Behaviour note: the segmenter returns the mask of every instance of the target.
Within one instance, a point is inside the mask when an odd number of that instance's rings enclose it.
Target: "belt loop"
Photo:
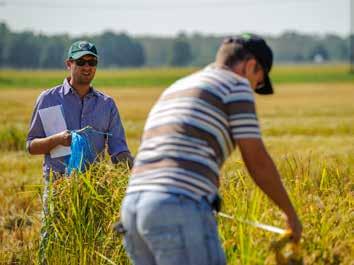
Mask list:
[[[120,221],[115,223],[112,226],[113,230],[118,234],[125,234],[127,232],[124,227],[122,223]]]

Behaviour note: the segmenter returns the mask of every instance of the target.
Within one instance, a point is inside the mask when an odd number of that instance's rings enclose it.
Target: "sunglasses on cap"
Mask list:
[[[86,60],[81,58],[79,59],[73,60],[77,66],[81,66],[79,67],[86,65],[86,62],[89,66],[93,67],[97,66],[98,62],[98,61],[94,59]]]

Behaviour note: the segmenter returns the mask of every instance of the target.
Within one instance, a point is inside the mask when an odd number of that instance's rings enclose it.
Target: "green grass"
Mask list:
[[[94,81],[94,85],[101,88],[104,87],[124,88],[141,87],[147,88],[156,87],[166,87],[176,80],[199,69],[196,68],[153,68],[149,69],[144,68],[140,69],[126,69],[114,70],[98,69],[96,77]],[[276,65],[272,71],[271,75],[275,84],[308,83],[335,83],[341,82],[346,83],[354,81],[354,74],[349,74],[349,67],[345,65],[304,65],[292,66],[282,65],[278,66]],[[52,87],[61,83],[64,78],[67,74],[64,70],[51,71],[45,70],[25,71],[11,70],[0,70],[0,89],[13,88],[19,89],[32,88],[43,89]]]

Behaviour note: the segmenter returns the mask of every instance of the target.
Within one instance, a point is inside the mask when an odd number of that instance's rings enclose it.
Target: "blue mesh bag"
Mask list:
[[[85,170],[85,166],[94,161],[96,154],[93,149],[91,145],[89,135],[93,133],[111,135],[107,133],[103,133],[95,130],[92,127],[88,126],[82,129],[71,131],[71,138],[72,136],[71,145],[71,154],[68,160],[66,171],[69,176],[75,169],[77,172],[81,172]]]

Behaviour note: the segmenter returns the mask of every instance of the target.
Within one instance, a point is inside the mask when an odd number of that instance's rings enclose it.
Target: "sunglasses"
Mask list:
[[[97,66],[98,62],[97,60],[93,59],[88,60],[80,59],[76,59],[78,60],[74,60],[75,64],[78,66],[82,66],[86,65],[86,62],[89,66],[93,67]]]

